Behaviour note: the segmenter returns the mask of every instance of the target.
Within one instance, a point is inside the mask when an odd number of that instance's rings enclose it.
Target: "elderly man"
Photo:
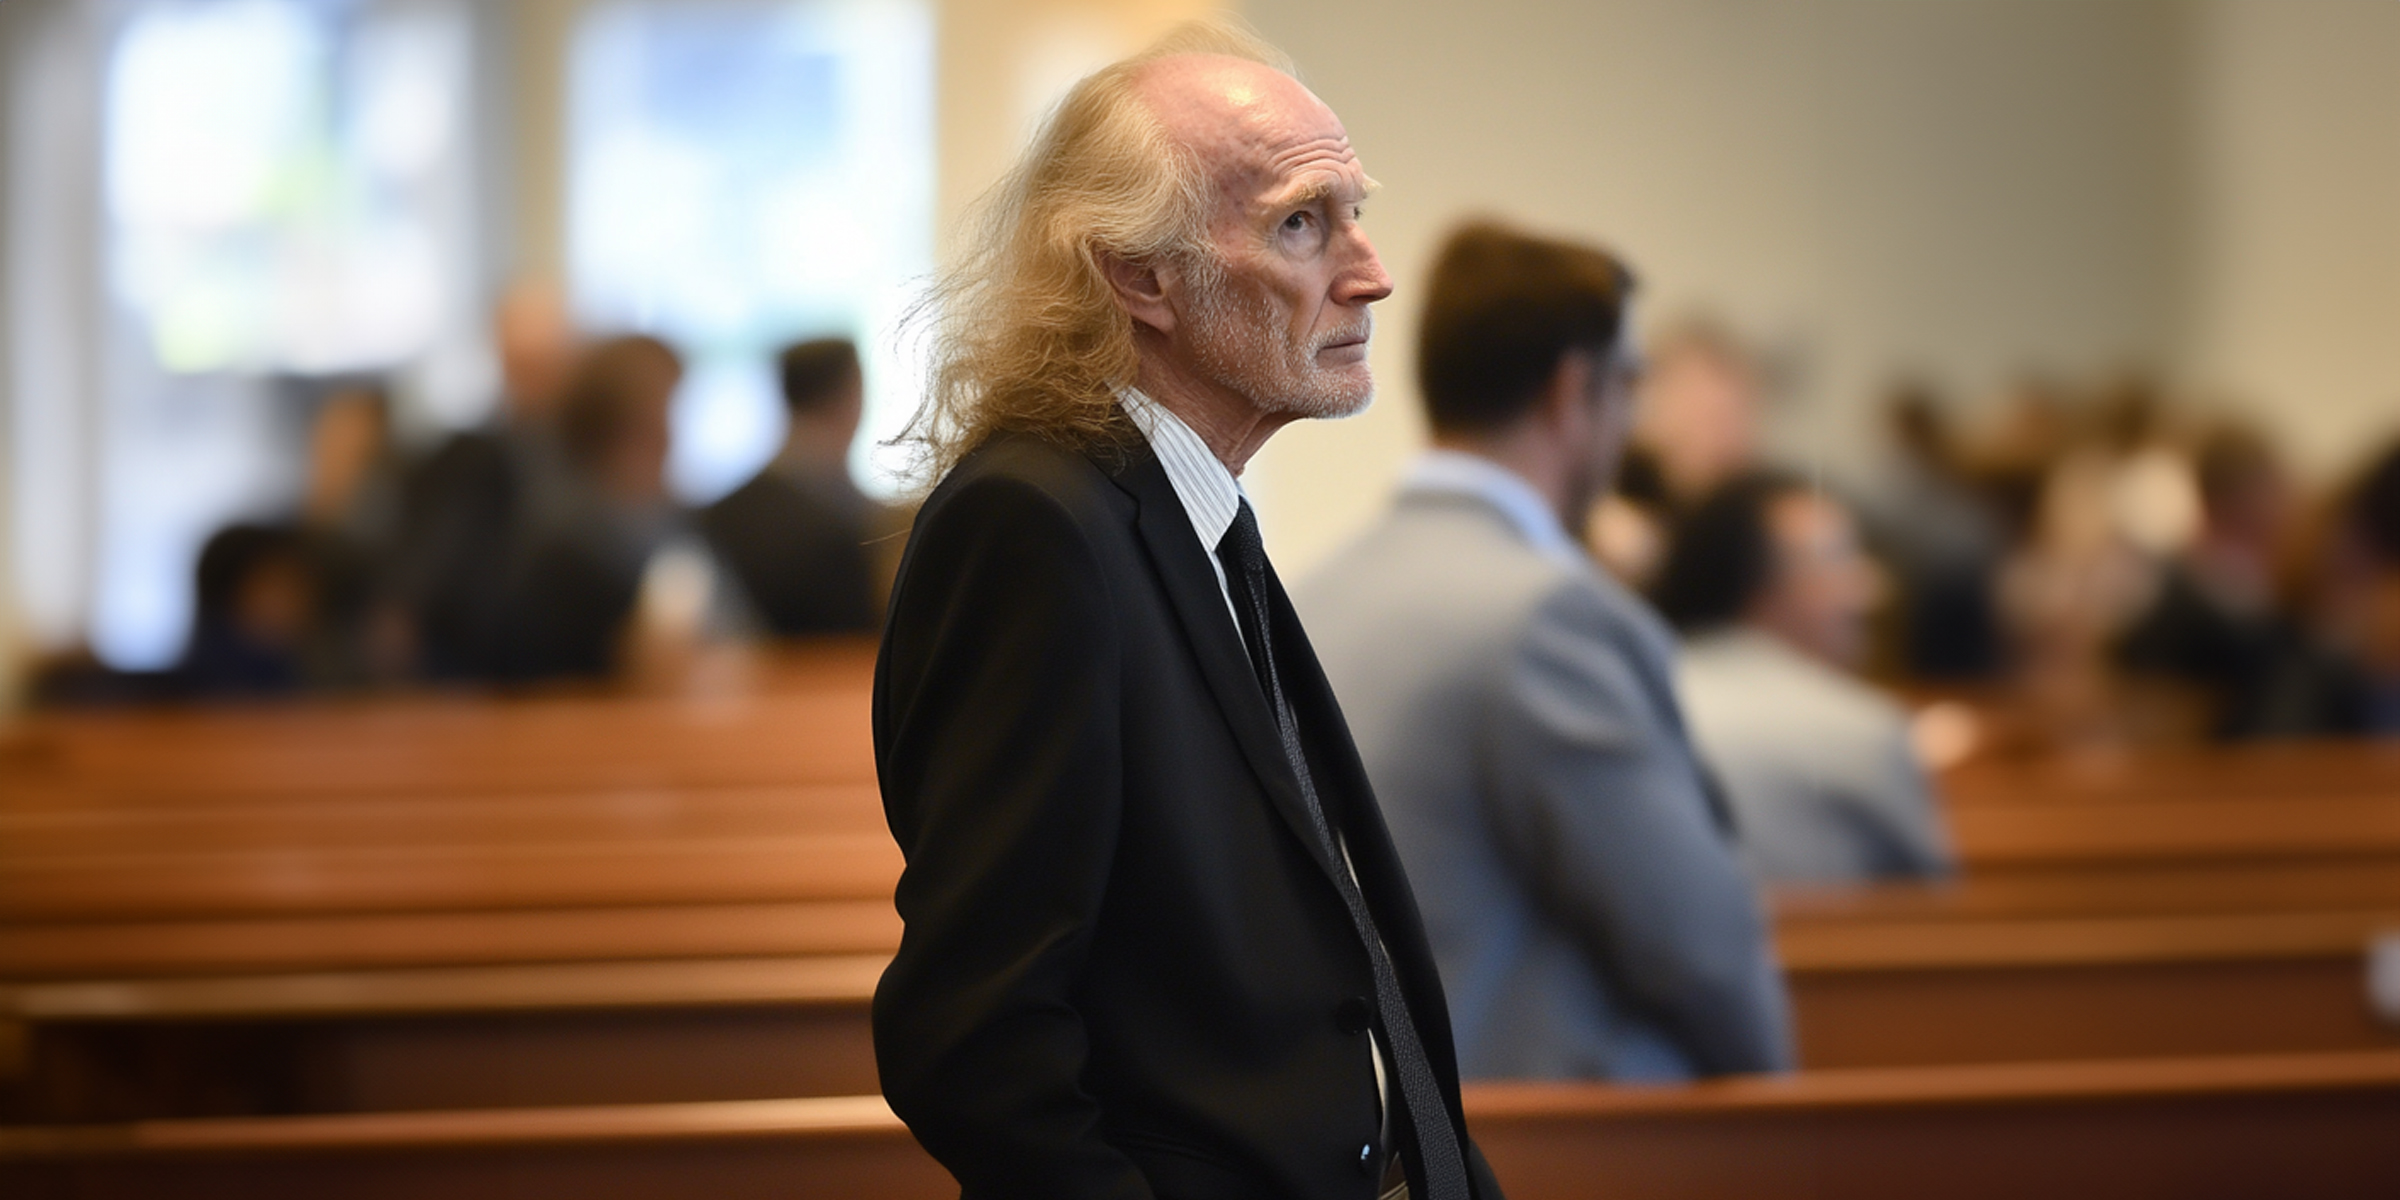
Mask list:
[[[920,511],[897,583],[877,677],[874,731],[887,816],[908,861],[896,896],[906,933],[875,997],[875,1035],[884,1094],[971,1198],[1497,1198],[1464,1128],[1443,993],[1407,884],[1337,706],[1272,569],[1236,477],[1264,440],[1291,420],[1355,413],[1369,401],[1369,309],[1390,283],[1357,220],[1369,183],[1338,121],[1261,42],[1221,26],[1194,26],[1077,84],[992,201],[978,245],[940,290],[932,395],[916,430],[941,481]]]
[[[1438,259],[1422,323],[1419,372],[1436,447],[1417,465],[1387,517],[1301,588],[1300,605],[1320,630],[1324,665],[1346,707],[1411,876],[1456,1010],[1458,1059],[1468,1076],[1659,1080],[1787,1067],[1792,1059],[1785,996],[1752,888],[1683,725],[1672,686],[1672,636],[1644,604],[1598,570],[1577,545],[1580,519],[1611,481],[1632,420],[1625,308],[1632,286],[1623,268],[1601,251],[1482,224],[1455,233]]]

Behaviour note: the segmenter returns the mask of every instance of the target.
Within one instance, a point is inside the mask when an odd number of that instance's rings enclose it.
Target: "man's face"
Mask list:
[[[1775,560],[1772,582],[1758,604],[1755,619],[1788,642],[1836,666],[1855,667],[1866,650],[1867,621],[1880,592],[1881,580],[1861,547],[1854,525],[1842,507],[1819,495],[1792,491],[1771,502],[1766,517]]]
[[[1292,417],[1338,417],[1361,411],[1373,396],[1367,355],[1372,303],[1390,294],[1391,282],[1359,223],[1361,206],[1371,186],[1336,116],[1295,81],[1262,67],[1230,60],[1204,60],[1200,103],[1178,111],[1171,92],[1160,113],[1208,166],[1219,198],[1208,230],[1217,270],[1185,270],[1172,349],[1202,383],[1241,397],[1262,413]]]
[[[1611,356],[1604,359],[1586,352],[1582,352],[1586,368],[1584,395],[1564,433],[1575,450],[1563,517],[1571,534],[1581,541],[1592,508],[1614,483],[1635,425],[1640,368],[1629,356]]]

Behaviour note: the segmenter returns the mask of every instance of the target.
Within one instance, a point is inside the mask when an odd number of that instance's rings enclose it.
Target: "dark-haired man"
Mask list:
[[[1671,1079],[1789,1067],[1792,1061],[1786,999],[1753,891],[1683,726],[1672,685],[1672,636],[1642,602],[1603,574],[1578,548],[1581,517],[1606,487],[1626,443],[1635,373],[1625,309],[1633,284],[1617,261],[1595,249],[1476,224],[1452,235],[1433,271],[1420,336],[1420,379],[1436,446],[1413,470],[1388,516],[1297,593],[1417,892],[1450,998],[1462,1073],[1472,1077]]]
[[[1685,512],[1677,525],[1654,593],[1662,613],[1687,637],[1678,677],[1695,737],[1737,815],[1745,856],[1759,877],[1768,881],[1837,883],[1946,874],[1952,858],[1927,773],[1913,746],[1906,715],[1895,702],[1850,675],[1865,654],[1868,618],[1880,586],[1848,513],[1838,502],[1796,479],[1765,471],[1730,479]]]
[[[778,358],[779,383],[789,416],[787,435],[777,457],[753,478],[703,511],[699,523],[713,551],[734,573],[759,618],[773,634],[785,637],[867,631],[875,627],[880,615],[868,545],[877,508],[852,482],[846,460],[863,412],[863,378],[855,347],[848,339],[803,341],[784,350]]]

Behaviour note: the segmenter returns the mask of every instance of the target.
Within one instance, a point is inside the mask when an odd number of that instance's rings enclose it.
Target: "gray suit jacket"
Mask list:
[[[1294,596],[1361,751],[1417,896],[1449,996],[1462,1074],[1471,1077],[1657,1080],[1791,1067],[1789,1006],[1752,885],[1719,821],[1673,695],[1673,638],[1647,606],[1591,565],[1562,563],[1535,550],[1494,506],[1470,495],[1407,492],[1380,524],[1318,572]]]

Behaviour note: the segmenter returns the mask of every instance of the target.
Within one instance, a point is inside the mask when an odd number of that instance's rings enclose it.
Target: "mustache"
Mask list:
[[[1366,343],[1371,340],[1373,325],[1372,317],[1369,316],[1353,327],[1331,331],[1313,340],[1311,351],[1320,351],[1331,346],[1352,342]]]

